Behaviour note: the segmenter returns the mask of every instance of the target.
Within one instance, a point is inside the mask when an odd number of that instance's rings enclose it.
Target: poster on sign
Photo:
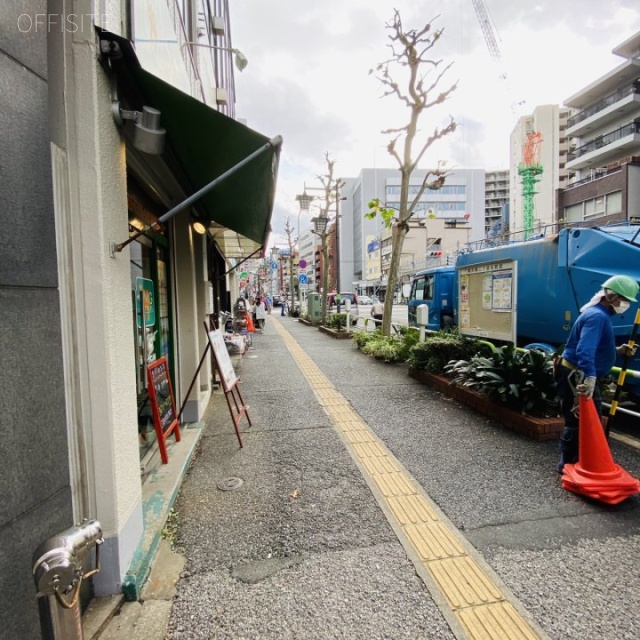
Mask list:
[[[213,350],[219,375],[223,385],[224,391],[230,391],[235,385],[237,381],[237,377],[230,359],[229,353],[222,334],[220,330],[215,330],[208,333],[210,343]]]
[[[168,453],[166,443],[167,438],[173,434],[177,443],[181,441],[181,437],[172,386],[170,377],[168,360],[165,356],[147,365],[148,381],[148,394],[154,418],[154,426],[163,465],[168,463]]]

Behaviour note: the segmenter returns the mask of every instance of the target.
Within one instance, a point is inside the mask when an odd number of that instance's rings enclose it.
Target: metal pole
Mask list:
[[[616,385],[614,396],[611,403],[605,432],[608,437],[618,409],[618,404],[626,376],[630,356],[626,352],[623,358],[623,362]],[[628,344],[634,348],[640,324],[640,307],[636,313],[632,330]]]
[[[340,269],[340,246],[339,225],[340,227],[339,218],[339,191],[340,181],[337,179],[335,186],[336,210],[335,236],[336,252],[336,276],[337,308],[337,312],[340,313],[341,309],[341,292]]]

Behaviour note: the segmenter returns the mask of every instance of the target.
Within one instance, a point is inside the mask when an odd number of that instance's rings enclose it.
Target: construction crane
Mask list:
[[[540,180],[540,176],[543,172],[543,168],[539,161],[540,145],[543,136],[538,132],[532,132],[527,137],[522,150],[522,161],[518,167],[518,174],[522,177],[523,215],[523,226],[526,238],[530,237],[534,224],[534,197],[536,193],[535,184]],[[486,6],[484,0],[472,0],[473,5],[488,49],[492,60],[500,69],[500,78],[503,80],[511,98],[512,93],[510,89],[506,72],[503,63],[494,28]],[[511,108],[514,118],[518,118],[523,101],[518,102],[511,99]]]
[[[502,61],[500,51],[489,16],[486,6],[482,0],[472,0],[475,11],[489,52],[492,59],[497,66],[502,67]],[[506,80],[506,73],[503,69],[500,77]]]

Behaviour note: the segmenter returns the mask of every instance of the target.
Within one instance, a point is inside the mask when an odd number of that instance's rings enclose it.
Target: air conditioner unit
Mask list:
[[[216,102],[219,104],[227,104],[227,91],[226,89],[221,87],[217,87],[215,91],[216,93]]]

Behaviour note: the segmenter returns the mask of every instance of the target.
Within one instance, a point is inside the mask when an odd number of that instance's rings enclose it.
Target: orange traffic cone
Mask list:
[[[562,477],[563,488],[608,504],[616,504],[633,495],[640,492],[640,482],[614,462],[594,401],[581,395],[579,417],[579,461],[575,464],[565,464]]]

